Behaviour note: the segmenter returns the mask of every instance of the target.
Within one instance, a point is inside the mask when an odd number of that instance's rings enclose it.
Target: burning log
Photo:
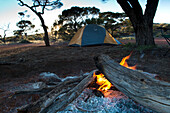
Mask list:
[[[127,68],[120,65],[108,56],[106,55],[101,55],[99,56],[94,58],[97,67],[106,77],[112,84],[127,96],[146,107],[150,108],[155,111],[159,112],[168,113],[170,110],[170,83],[158,80],[147,75],[136,70],[132,70]]]

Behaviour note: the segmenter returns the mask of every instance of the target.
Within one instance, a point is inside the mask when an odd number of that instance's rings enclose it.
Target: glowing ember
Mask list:
[[[98,77],[97,78],[97,82],[96,83],[101,86],[97,89],[102,92],[108,91],[108,89],[110,89],[112,85],[104,76],[102,73],[101,73],[97,75],[96,75],[95,71],[93,75],[94,76]]]
[[[120,65],[121,65],[127,68],[134,70],[136,69],[136,65],[134,66],[128,66],[127,62],[125,61],[128,59],[129,59],[132,53],[131,51],[130,55],[127,56],[123,58],[121,62],[120,61]]]

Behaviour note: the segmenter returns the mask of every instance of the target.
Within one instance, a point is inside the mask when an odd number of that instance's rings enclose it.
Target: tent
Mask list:
[[[69,43],[69,46],[84,46],[99,45],[111,44],[114,45],[119,45],[121,44],[117,39],[113,38],[109,32],[103,27],[95,24],[90,24],[85,26],[81,28],[80,28],[74,36]]]

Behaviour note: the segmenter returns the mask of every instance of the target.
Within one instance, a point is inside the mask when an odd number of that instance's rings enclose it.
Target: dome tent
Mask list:
[[[74,36],[69,43],[69,46],[84,46],[99,45],[110,44],[115,45],[119,45],[121,44],[117,39],[113,38],[109,32],[103,27],[95,24],[90,24],[85,26],[81,28],[80,28]]]

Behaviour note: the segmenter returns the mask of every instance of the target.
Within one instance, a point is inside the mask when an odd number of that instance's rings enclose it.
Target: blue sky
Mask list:
[[[58,14],[62,14],[61,13],[64,9],[68,9],[72,7],[72,6],[87,7],[91,6],[91,7],[95,6],[95,7],[100,9],[101,12],[109,11],[116,12],[123,12],[123,11],[119,5],[116,1],[117,0],[109,0],[105,3],[101,1],[103,0],[61,0],[61,1],[64,5],[59,9],[58,9],[51,11],[46,11],[44,15],[43,16],[46,24],[50,29],[54,21],[55,20],[56,20],[58,16]],[[30,19],[36,26],[35,30],[36,29],[38,29],[42,30],[42,27],[41,29],[40,25],[41,24],[37,16],[28,9],[29,8],[19,6],[17,3],[17,0],[0,0],[0,16],[1,14],[0,21],[0,27],[3,27],[9,23],[10,23],[10,28],[8,32],[7,31],[7,36],[11,36],[13,34],[13,30],[19,29],[16,27],[16,23],[21,20],[20,19],[18,15],[18,12],[28,10],[27,14],[31,15]],[[154,23],[170,23],[170,12],[169,14],[170,8],[170,0],[159,0],[159,4],[157,10],[154,20]],[[140,3],[144,11],[146,0],[139,0]],[[3,35],[3,31],[1,30],[0,30],[0,35],[4,36]],[[22,0],[26,2],[32,1],[30,0]]]

